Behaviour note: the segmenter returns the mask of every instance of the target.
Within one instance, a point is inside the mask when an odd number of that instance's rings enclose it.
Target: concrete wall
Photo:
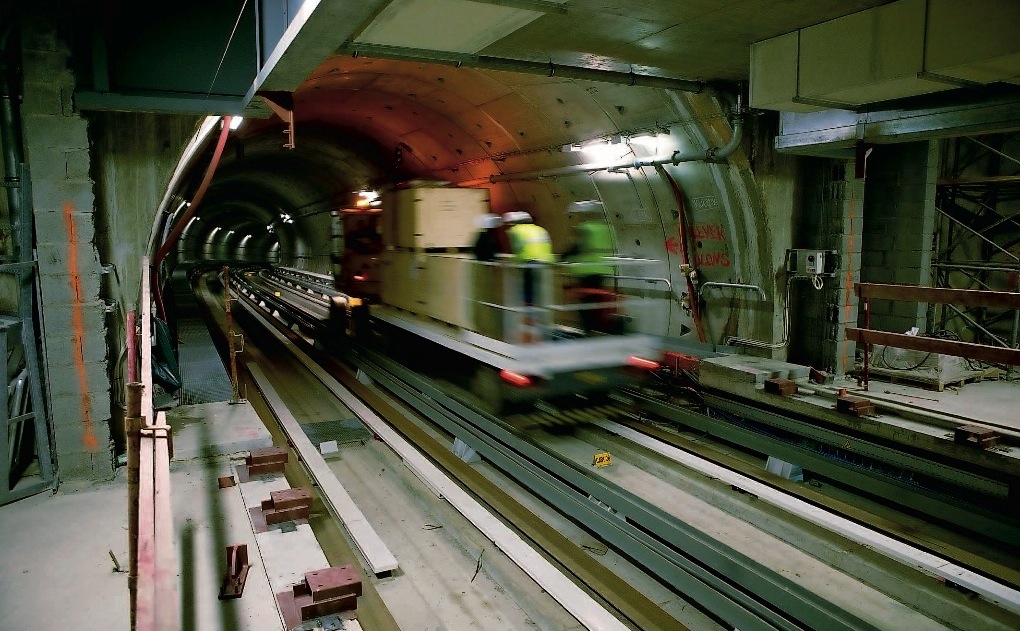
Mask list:
[[[932,239],[935,215],[934,204],[939,157],[938,144],[933,141],[876,147],[868,163],[868,173],[864,207],[865,211],[861,277],[863,282],[929,285],[931,278]],[[876,301],[871,306],[871,328],[902,333],[914,326],[925,332],[926,307],[923,303]]]
[[[838,252],[838,265],[833,278],[825,279],[822,290],[815,290],[809,281],[797,280],[791,288],[791,331],[790,360],[840,374],[852,370],[856,350],[854,343],[845,340],[845,326],[856,326],[858,301],[852,286],[860,277],[862,232],[864,221],[864,179],[856,179],[853,161],[818,159],[804,159],[802,211],[793,247],[832,250]]]
[[[31,171],[41,293],[44,307],[42,327],[59,478],[105,479],[113,476],[110,434],[110,383],[107,374],[106,315],[101,292],[100,260],[96,247],[95,212],[87,120],[74,112],[71,98],[75,79],[68,67],[69,49],[50,25],[30,21],[23,30],[23,118],[25,155]]]
[[[113,425],[112,429],[118,452],[123,450],[122,420],[125,407],[126,359],[126,312],[139,309],[142,258],[146,253],[154,216],[184,148],[201,122],[203,117],[141,113],[95,112],[89,114],[89,135],[92,145],[92,176],[95,182],[96,208],[95,227],[96,247],[103,262],[111,267],[104,277],[103,298],[114,307],[107,319]]]
[[[754,118],[750,136],[752,145],[750,168],[754,174],[762,204],[762,210],[765,220],[762,224],[771,228],[765,255],[769,257],[769,265],[762,274],[772,282],[766,288],[767,304],[771,306],[772,317],[770,342],[779,343],[784,336],[783,295],[786,250],[792,247],[798,219],[802,214],[801,210],[803,199],[801,170],[803,159],[796,156],[775,152],[773,141],[778,129],[778,115],[765,114]],[[789,345],[766,352],[751,350],[746,351],[758,354],[766,354],[779,359],[785,359],[789,353]]]

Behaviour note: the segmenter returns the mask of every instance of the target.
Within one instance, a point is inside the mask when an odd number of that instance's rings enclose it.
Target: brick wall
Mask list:
[[[857,319],[857,299],[851,287],[859,278],[864,207],[864,180],[854,179],[854,161],[818,159],[803,161],[804,195],[799,225],[795,228],[794,247],[838,251],[838,264],[834,278],[825,279],[822,290],[814,289],[810,281],[796,280],[791,289],[791,327],[790,360],[841,374],[852,369],[856,345],[843,339],[845,326],[855,326]]]
[[[864,242],[861,277],[863,282],[930,285],[931,244],[934,225],[934,204],[938,162],[938,146],[936,142],[920,142],[876,147],[869,161],[865,201]],[[876,301],[872,304],[872,328],[902,333],[914,326],[925,332],[925,304],[906,302]]]
[[[100,298],[101,268],[95,245],[95,208],[90,166],[87,121],[73,111],[71,98],[75,80],[68,66],[69,49],[50,27],[37,23],[28,25],[23,32],[24,105],[23,112],[25,155],[30,168],[43,312],[43,325],[49,398],[51,403],[58,475],[62,479],[109,479],[113,472],[109,422],[110,406],[104,302]]]

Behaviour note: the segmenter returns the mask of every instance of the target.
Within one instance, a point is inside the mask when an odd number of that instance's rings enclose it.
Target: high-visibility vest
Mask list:
[[[574,276],[586,276],[595,274],[604,275],[614,275],[614,268],[604,264],[606,258],[615,254],[610,227],[603,221],[588,221],[577,226],[576,233],[576,253],[568,259],[571,264],[568,269]]]
[[[549,234],[544,228],[532,223],[524,223],[511,226],[508,231],[510,239],[514,262],[541,262],[550,263],[555,262],[555,255],[553,254]]]

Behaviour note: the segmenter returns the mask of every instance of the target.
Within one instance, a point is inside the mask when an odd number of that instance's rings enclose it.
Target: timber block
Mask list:
[[[362,581],[352,565],[343,565],[306,573],[303,580],[293,586],[293,597],[304,621],[327,615],[355,609],[358,597],[362,594]]]
[[[798,385],[793,381],[788,379],[778,378],[771,378],[764,381],[764,392],[785,397],[798,393]]]
[[[250,451],[248,456],[245,459],[249,474],[254,475],[269,473],[279,473],[284,471],[284,468],[288,461],[288,448],[284,446],[273,446]]]
[[[999,443],[1001,437],[994,429],[977,425],[966,425],[955,428],[954,433],[954,442],[962,444],[967,444],[986,449]]]
[[[837,411],[860,417],[876,413],[876,408],[873,402],[868,399],[851,395],[842,395],[837,398]]]
[[[270,492],[270,499],[261,502],[261,507],[267,526],[303,518],[308,518],[311,508],[312,501],[310,491],[302,488]]]

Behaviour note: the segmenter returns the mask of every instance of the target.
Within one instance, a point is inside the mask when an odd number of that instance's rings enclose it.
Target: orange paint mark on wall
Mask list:
[[[73,298],[72,311],[73,347],[72,352],[80,390],[80,402],[84,425],[83,444],[89,452],[96,452],[99,446],[91,416],[91,399],[84,359],[84,326],[81,284],[78,266],[78,246],[75,220],[73,215],[74,207],[71,202],[66,202],[64,207],[65,221],[69,236],[68,266]]]

